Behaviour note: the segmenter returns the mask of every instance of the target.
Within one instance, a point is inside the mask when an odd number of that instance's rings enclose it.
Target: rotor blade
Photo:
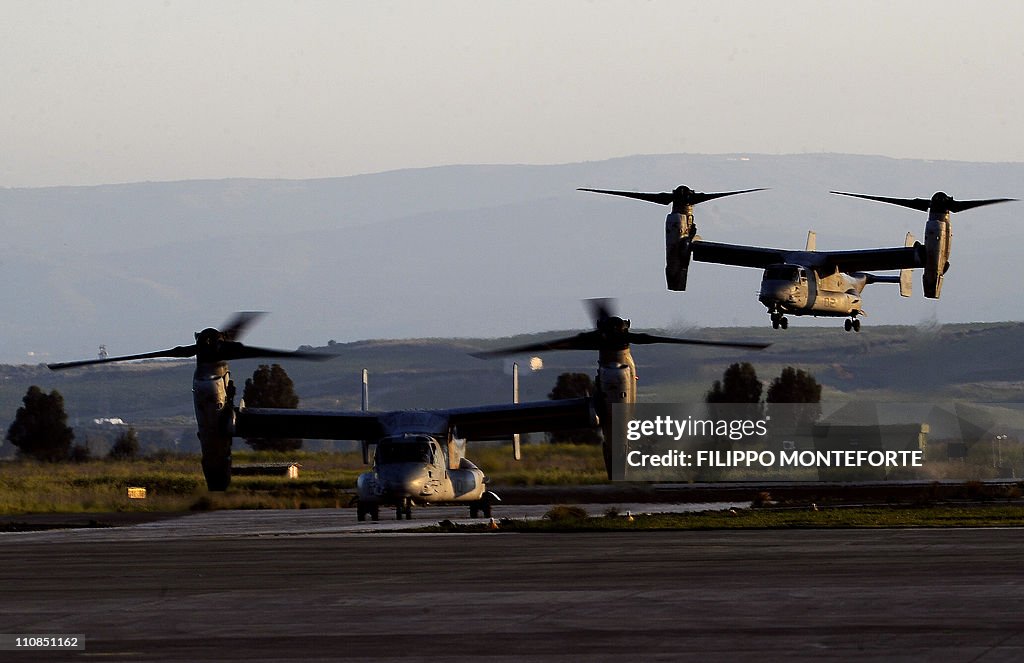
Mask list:
[[[593,298],[585,300],[592,320],[596,326],[600,321],[614,316],[614,299],[610,298]]]
[[[197,348],[195,344],[187,346],[178,346],[170,349],[140,354],[106,358],[47,364],[47,367],[52,370],[58,370],[82,366],[134,360],[157,358],[185,358],[195,356]]]
[[[598,350],[600,346],[600,335],[597,331],[581,333],[575,336],[555,340],[474,353],[470,355],[478,358],[489,358],[533,352],[560,350]]]
[[[918,198],[914,199],[905,199],[844,192],[836,191],[829,191],[833,194],[870,200],[892,204],[901,206],[921,211],[928,211],[931,201],[927,199]]]
[[[764,349],[771,345],[771,343],[737,342],[690,339],[686,339],[653,335],[644,333],[630,333],[628,339],[631,344],[654,344],[658,343],[696,345],[724,347],[733,347],[751,349]]]
[[[688,201],[692,204],[698,204],[706,201],[723,197],[742,194],[746,193],[767,190],[763,188],[756,188],[752,189],[715,193],[704,193],[692,192],[692,195]]]
[[[996,199],[973,200],[965,201],[960,201],[950,200],[949,211],[954,213],[987,205],[1005,202],[1015,201],[1018,199],[1002,198]]]
[[[246,312],[237,312],[225,326],[221,333],[225,339],[234,341],[240,339],[255,321],[266,314],[265,312],[255,311],[248,311]]]
[[[679,203],[694,205],[714,199],[729,196],[765,190],[761,188],[713,193],[704,193],[696,192],[682,185],[672,192],[650,193],[631,192],[585,188],[580,188],[576,190],[626,197],[664,205]]]
[[[641,200],[663,205],[671,204],[673,201],[672,193],[645,193],[605,190],[601,190],[588,188],[578,188],[577,190],[582,191],[599,193],[624,197]]]
[[[927,211],[934,209],[956,213],[974,208],[998,203],[1015,201],[1017,199],[1004,198],[958,201],[942,193],[937,193],[930,199],[917,198],[913,199],[905,199],[834,191],[830,191],[830,193],[882,202],[906,207],[920,211]]]
[[[328,353],[297,350],[291,351],[249,346],[236,342],[229,342],[221,346],[218,358],[224,361],[239,359],[278,358],[288,358],[320,361],[332,359],[338,355]]]

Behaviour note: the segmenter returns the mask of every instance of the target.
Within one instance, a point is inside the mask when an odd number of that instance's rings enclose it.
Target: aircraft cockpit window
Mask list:
[[[401,463],[432,463],[432,456],[430,446],[426,441],[391,441],[379,443],[377,447],[376,458],[377,462],[382,464]]]

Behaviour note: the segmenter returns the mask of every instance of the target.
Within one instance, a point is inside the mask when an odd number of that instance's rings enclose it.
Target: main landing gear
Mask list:
[[[861,328],[860,320],[855,318],[844,320],[844,328],[847,332],[851,331],[859,332]]]
[[[470,517],[475,519],[482,515],[485,518],[490,518],[492,513],[491,506],[491,501],[484,499],[470,504]]]
[[[788,328],[788,320],[781,312],[775,311],[770,313],[771,320],[773,329],[778,329],[780,328],[784,330]]]
[[[379,517],[379,506],[376,502],[364,505],[361,501],[357,501],[357,518],[359,522],[365,521],[367,515],[369,515],[373,521],[378,521]]]
[[[357,518],[359,522],[365,521],[368,515],[374,521],[379,521],[379,502],[364,502],[360,500],[356,500]],[[402,500],[396,507],[396,516],[399,521],[404,518],[408,520],[412,520],[412,499],[407,497]]]

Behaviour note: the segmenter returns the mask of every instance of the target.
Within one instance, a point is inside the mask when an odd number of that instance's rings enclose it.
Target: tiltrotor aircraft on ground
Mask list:
[[[373,467],[358,478],[357,513],[360,521],[367,516],[378,519],[380,506],[396,506],[397,518],[410,518],[413,504],[467,504],[471,516],[489,515],[497,496],[488,489],[485,473],[464,456],[467,440],[507,440],[519,433],[558,431],[598,426],[613,402],[635,402],[635,370],[628,343],[677,343],[757,348],[768,345],[680,339],[630,333],[628,321],[612,317],[602,305],[598,311],[598,329],[575,337],[519,349],[591,349],[600,351],[599,394],[574,399],[429,410],[404,410],[388,412],[322,410],[254,408],[234,404],[235,390],[228,364],[229,360],[261,358],[330,359],[330,353],[274,350],[247,346],[237,340],[259,314],[241,313],[222,331],[210,328],[196,334],[195,344],[141,354],[50,364],[52,370],[139,359],[196,357],[193,397],[207,487],[212,491],[226,491],[231,481],[231,448],[233,437],[362,440],[364,461],[369,463],[369,448],[374,446]]]
[[[844,193],[840,194],[891,203],[929,211],[925,244],[920,244],[908,233],[903,247],[831,251],[817,251],[815,233],[809,232],[805,250],[789,250],[711,242],[698,237],[692,206],[711,199],[762,190],[758,189],[705,194],[681,185],[671,192],[643,193],[590,189],[580,190],[626,197],[673,206],[666,220],[666,279],[669,290],[685,290],[690,260],[764,269],[758,299],[765,305],[775,329],[788,327],[787,315],[845,317],[845,330],[860,331],[860,316],[864,316],[861,292],[870,283],[898,283],[902,297],[911,295],[911,269],[923,267],[925,295],[936,299],[941,288],[942,276],[948,266],[951,232],[948,213],[1008,200],[998,199],[958,202],[939,192],[930,201],[921,199],[908,200]],[[873,271],[900,270],[898,275],[876,275]]]
[[[593,396],[594,410],[598,413],[603,435],[603,450],[606,470],[610,479],[614,475],[612,447],[614,419],[612,415],[613,406],[617,404],[633,405],[636,401],[638,376],[630,348],[631,344],[672,344],[761,349],[768,347],[771,343],[718,341],[677,338],[630,331],[630,320],[614,316],[609,299],[588,300],[595,326],[594,330],[570,337],[477,353],[473,356],[484,358],[558,350],[589,350],[598,352],[598,366],[595,384],[596,392]]]
[[[332,355],[324,353],[275,350],[245,346],[237,340],[259,313],[240,313],[221,331],[210,328],[196,334],[195,344],[142,354],[51,364],[53,370],[121,361],[166,357],[197,357],[192,392],[208,490],[225,491],[231,482],[231,439],[238,437],[362,440],[364,461],[369,463],[369,446],[375,446],[372,470],[359,476],[357,512],[361,521],[368,515],[377,520],[381,505],[396,505],[397,518],[411,518],[412,504],[461,503],[469,505],[472,515],[490,515],[491,504],[497,497],[487,489],[485,474],[464,456],[466,440],[510,439],[516,433],[568,430],[598,425],[591,398],[444,409],[384,412],[257,408],[234,405],[235,388],[227,362],[236,359],[266,358],[329,359]]]

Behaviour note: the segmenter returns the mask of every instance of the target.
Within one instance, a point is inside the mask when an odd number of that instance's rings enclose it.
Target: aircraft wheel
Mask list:
[[[782,317],[779,323],[782,329],[784,330],[788,328],[788,320],[786,317]]]
[[[772,325],[773,329],[779,329],[780,325],[780,324],[778,320],[773,318],[772,321]]]
[[[852,320],[848,319],[844,321],[844,328],[847,332],[851,331],[853,325]]]
[[[361,505],[357,505],[357,520],[360,522],[364,522],[368,511]]]
[[[469,509],[470,513],[470,518],[475,519],[479,517],[480,511],[478,506],[475,502],[470,505]]]
[[[852,323],[852,327],[855,332],[859,332],[861,328],[861,325],[860,320],[855,319]]]
[[[491,505],[488,501],[484,500],[482,506],[482,514],[484,518],[490,518],[492,514],[492,510]]]
[[[379,506],[375,503],[369,510],[369,514],[371,517],[372,521],[379,521]]]

